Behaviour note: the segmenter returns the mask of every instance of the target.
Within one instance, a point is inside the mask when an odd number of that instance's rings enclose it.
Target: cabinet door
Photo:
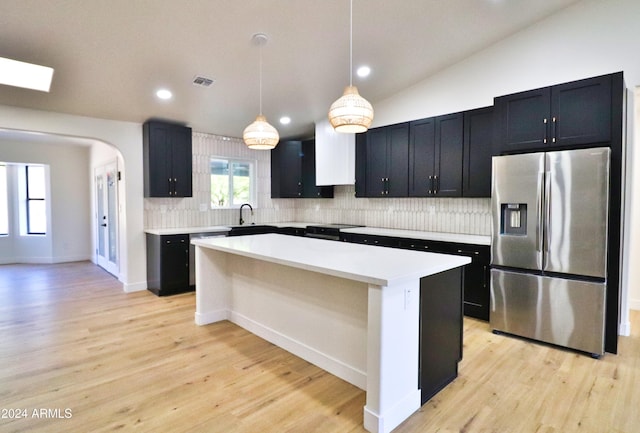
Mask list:
[[[409,127],[408,123],[388,127],[387,148],[387,193],[389,197],[408,197],[408,171]]]
[[[464,267],[464,314],[468,316],[488,321],[489,319],[489,303],[490,299],[489,288],[489,278],[490,246],[476,245],[456,244],[454,254],[467,256],[471,258],[472,262]]]
[[[383,127],[381,128],[370,129],[367,133],[367,148],[366,152],[367,158],[366,172],[367,170],[366,185],[367,196],[372,197],[377,197],[384,196],[386,192],[387,162],[387,129]]]
[[[552,144],[559,146],[571,146],[609,142],[611,138],[611,76],[607,75],[573,82],[553,87],[551,92],[552,112]]]
[[[498,110],[500,122],[500,143],[494,153],[498,154],[515,151],[539,149],[546,147],[550,131],[550,88],[543,88],[500,97],[495,99],[495,105]]]
[[[145,197],[171,197],[173,189],[172,186],[172,173],[171,162],[172,158],[171,135],[171,130],[170,125],[158,122],[146,122],[143,127],[144,165],[144,193]]]
[[[161,282],[160,294],[163,295],[189,291],[189,248],[188,235],[171,235],[169,236],[161,236],[161,262],[160,266]]]
[[[272,198],[297,198],[302,196],[301,146],[301,141],[285,141],[278,144],[271,152],[272,164]]]
[[[366,149],[367,143],[367,133],[357,133],[355,139],[355,197],[366,197],[367,195],[366,183],[367,179],[367,153]]]
[[[307,198],[333,198],[333,186],[316,186],[316,171],[315,148],[315,140],[307,140],[302,142],[301,153],[301,167],[302,189],[302,197]]]
[[[171,153],[173,185],[173,197],[192,197],[192,137],[191,128],[181,127],[177,126],[171,130]]]
[[[448,197],[457,197],[461,196],[462,188],[462,167],[463,145],[463,113],[457,113],[449,115],[436,117],[436,133],[435,137],[436,145],[435,188],[437,196]]]
[[[492,148],[494,133],[494,112],[493,107],[467,111],[464,115],[464,138],[463,161],[463,176],[462,197],[491,197],[491,192]]]
[[[426,197],[432,195],[435,187],[433,178],[435,161],[435,118],[428,118],[410,123],[409,166],[409,195],[416,197]]]

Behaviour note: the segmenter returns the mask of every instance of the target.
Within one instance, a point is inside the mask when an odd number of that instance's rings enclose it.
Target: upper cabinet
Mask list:
[[[296,140],[282,141],[271,151],[271,198],[333,198],[333,186],[316,186],[315,177],[315,140],[309,140],[303,141]]]
[[[355,192],[357,197],[490,197],[492,143],[494,139],[494,127],[493,106],[480,109],[428,118],[405,123],[370,129],[367,133],[356,134],[356,176]]]
[[[462,196],[467,197],[491,197],[492,148],[495,136],[494,107],[486,107],[464,112],[464,140],[462,174]]]
[[[460,197],[462,193],[463,122],[463,112],[414,121],[410,123],[409,171],[409,195],[417,197]]]
[[[373,197],[406,197],[408,193],[408,158],[409,122],[385,127],[369,129],[366,134],[366,196]]]
[[[495,104],[500,124],[499,140],[495,154],[551,148],[574,147],[599,143],[606,143],[611,140],[612,118],[612,81],[615,74],[596,77],[495,98]]]
[[[192,137],[191,128],[180,125],[157,121],[148,121],[143,126],[143,152],[144,174],[144,197],[192,197]]]

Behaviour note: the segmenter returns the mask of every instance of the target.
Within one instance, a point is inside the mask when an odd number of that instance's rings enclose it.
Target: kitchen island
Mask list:
[[[436,311],[458,311],[458,319],[443,328],[457,330],[457,339],[462,335],[460,268],[471,261],[466,257],[401,250],[275,234],[263,234],[237,237],[192,240],[196,250],[196,324],[203,325],[222,320],[229,320],[296,355],[365,390],[364,425],[368,431],[388,433],[421,406],[420,367],[422,359],[441,350],[437,347],[422,347],[420,341],[426,317],[421,317],[420,301],[425,292],[442,288],[442,275],[454,275],[453,279],[445,278],[449,287],[444,287],[443,306],[438,305],[438,297],[431,297],[428,305]],[[456,370],[461,352],[456,350],[446,371]],[[445,293],[458,293],[452,298]]]

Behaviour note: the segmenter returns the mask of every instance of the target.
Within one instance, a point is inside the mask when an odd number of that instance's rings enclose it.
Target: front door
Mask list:
[[[117,161],[95,168],[96,208],[96,248],[97,264],[113,275],[118,276],[119,272],[118,239],[118,191],[117,184],[118,178]]]

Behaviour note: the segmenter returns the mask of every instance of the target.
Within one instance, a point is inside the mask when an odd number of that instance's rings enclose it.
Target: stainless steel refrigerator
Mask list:
[[[492,251],[490,325],[492,329],[586,352],[598,357],[604,353],[608,215],[609,197],[610,148],[593,148],[585,149],[493,157],[492,186]]]

